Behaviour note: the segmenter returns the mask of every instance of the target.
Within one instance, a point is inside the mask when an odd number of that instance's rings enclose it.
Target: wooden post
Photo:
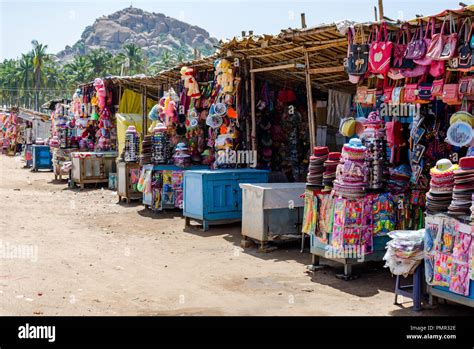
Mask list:
[[[141,87],[141,98],[142,116],[142,140],[143,140],[146,134],[146,97],[145,93],[146,93],[145,87]]]
[[[374,21],[376,22],[378,21],[377,8],[378,7],[374,6]]]
[[[245,119],[246,137],[246,144],[247,148],[251,145],[250,128],[250,120],[248,110],[249,112],[250,107],[249,80],[248,82],[249,74],[249,69],[247,61],[246,60],[243,66],[244,70],[242,75],[243,75],[245,86],[245,107],[246,115]]]
[[[251,82],[251,135],[251,141],[252,149],[253,151],[257,151],[256,133],[256,125],[255,94],[255,74],[256,73],[252,72],[253,66],[253,60],[254,59],[250,58],[250,68],[251,74],[250,72]]]
[[[308,115],[308,119],[310,139],[310,146],[312,150],[316,144],[315,127],[313,107],[312,89],[311,82],[310,68],[309,55],[305,50],[305,71],[306,81],[307,99]]]
[[[378,0],[379,19],[381,22],[384,18],[384,13],[383,4],[383,0]]]
[[[305,13],[301,13],[301,25],[302,29],[308,28],[307,27],[305,17]]]

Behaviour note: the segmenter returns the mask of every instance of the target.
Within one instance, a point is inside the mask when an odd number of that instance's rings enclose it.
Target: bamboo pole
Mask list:
[[[251,88],[251,123],[252,127],[251,132],[251,141],[252,149],[253,151],[257,151],[256,135],[256,126],[255,95],[255,73],[252,71],[253,67],[253,60],[251,57],[250,62],[250,66]]]
[[[308,119],[310,138],[310,144],[311,150],[316,145],[315,128],[314,122],[313,101],[312,94],[311,77],[310,72],[309,55],[307,51],[305,53],[305,59],[306,67],[305,71],[306,79],[307,101],[308,111]]]

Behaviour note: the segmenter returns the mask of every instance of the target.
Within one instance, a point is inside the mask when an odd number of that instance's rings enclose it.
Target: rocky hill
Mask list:
[[[188,24],[160,13],[150,13],[137,8],[129,7],[107,16],[103,16],[95,20],[94,24],[85,28],[80,38],[72,47],[68,46],[57,54],[58,58],[64,62],[71,61],[74,55],[86,55],[91,49],[102,48],[114,54],[119,52],[124,43],[134,43],[142,48],[143,51],[152,61],[160,57],[163,52],[168,51],[174,57],[180,52],[187,58],[193,58],[195,48],[199,50],[203,56],[214,53],[217,39],[211,37],[207,31],[199,27]]]

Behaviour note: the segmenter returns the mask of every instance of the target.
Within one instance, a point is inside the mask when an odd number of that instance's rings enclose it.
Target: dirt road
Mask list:
[[[244,250],[240,248],[240,230],[238,225],[215,227],[204,233],[196,226],[184,231],[184,220],[179,213],[151,214],[138,204],[130,205],[117,203],[116,193],[106,189],[88,189],[81,191],[68,189],[66,184],[54,182],[52,172],[31,173],[18,158],[9,158],[2,155],[0,159],[0,286],[0,315],[310,315],[415,315],[408,300],[402,307],[393,305],[393,292],[394,280],[386,269],[365,268],[360,279],[348,282],[335,279],[335,273],[341,269],[329,268],[317,272],[313,280],[306,272],[306,264],[310,263],[310,253],[300,254],[298,245],[288,246],[268,254],[261,254],[254,248]],[[454,305],[441,305],[436,310],[424,310],[420,315],[474,314],[471,309]]]

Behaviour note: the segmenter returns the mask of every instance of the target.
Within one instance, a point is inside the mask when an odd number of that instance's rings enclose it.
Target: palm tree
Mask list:
[[[131,75],[136,74],[143,70],[143,53],[140,47],[133,43],[128,43],[123,45],[121,54],[119,52],[119,60],[124,68],[123,75]]]
[[[33,57],[34,73],[35,91],[36,89],[35,98],[35,110],[39,110],[39,91],[41,87],[42,79],[42,70],[45,60],[47,60],[48,56],[46,52],[47,46],[40,43],[36,40],[32,40],[33,50]]]
[[[75,84],[88,82],[92,77],[92,68],[88,59],[84,56],[75,56],[73,61],[65,65],[64,70],[69,79],[70,79],[71,83]]]
[[[18,62],[17,73],[18,82],[21,87],[23,96],[23,104],[24,106],[28,105],[29,108],[31,108],[30,89],[33,85],[34,68],[33,59],[33,52],[31,51],[27,53],[22,55]]]
[[[112,65],[111,63],[112,57],[112,53],[108,52],[101,48],[99,49],[95,49],[91,50],[87,56],[93,73],[95,77],[101,77],[106,74],[111,72]]]
[[[18,97],[18,92],[17,65],[17,61],[13,59],[5,59],[0,65],[0,87],[2,95],[2,99],[1,104],[3,105],[14,106]]]

